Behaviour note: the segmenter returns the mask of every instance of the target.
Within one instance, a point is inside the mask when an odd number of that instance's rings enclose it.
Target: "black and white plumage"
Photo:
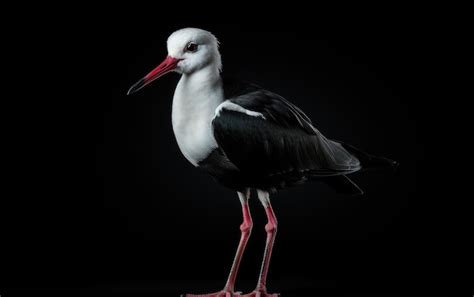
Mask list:
[[[161,76],[172,71],[182,74],[173,96],[172,119],[173,130],[180,150],[189,162],[208,173],[224,186],[237,191],[242,207],[244,221],[240,228],[242,235],[227,283],[223,291],[204,295],[195,295],[189,294],[185,296],[228,297],[232,296],[263,297],[274,297],[278,295],[266,293],[266,279],[272,249],[277,227],[276,217],[270,204],[269,193],[285,187],[301,184],[309,180],[319,180],[325,182],[337,191],[347,194],[362,194],[362,190],[346,176],[364,169],[383,167],[394,167],[397,162],[381,157],[377,157],[363,152],[347,144],[327,138],[317,130],[303,111],[281,96],[253,84],[227,78],[223,79],[220,72],[222,66],[217,39],[209,32],[200,29],[186,28],[175,32],[167,39],[168,57],[158,66],[129,90],[129,94],[137,91]],[[252,226],[248,203],[251,189],[256,189],[258,197],[265,209],[268,219],[266,227],[267,239],[262,267],[257,287],[252,293],[244,295],[234,292],[234,285],[238,269]]]
[[[207,158],[199,162],[199,167],[208,172],[224,185],[235,190],[241,190],[248,187],[263,189],[271,191],[302,183],[308,180],[317,179],[326,182],[336,190],[348,194],[362,194],[362,191],[345,175],[367,168],[393,165],[393,161],[369,155],[341,142],[328,139],[317,130],[303,111],[279,95],[249,83],[245,83],[229,79],[224,79],[224,93],[226,100],[220,105],[212,122],[213,133],[218,145]],[[225,108],[230,103],[243,109],[239,111],[237,108]],[[246,114],[245,111],[255,113],[252,115]]]

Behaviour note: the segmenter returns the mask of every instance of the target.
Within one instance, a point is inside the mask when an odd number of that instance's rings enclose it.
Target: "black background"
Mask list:
[[[283,296],[352,295],[448,295],[459,289],[458,252],[449,212],[434,194],[440,190],[434,184],[430,141],[435,135],[431,124],[433,117],[424,74],[432,53],[426,50],[427,29],[416,21],[417,15],[396,11],[391,14],[353,14],[324,18],[324,11],[303,15],[296,21],[270,15],[235,17],[220,21],[198,16],[185,17],[176,12],[169,21],[159,21],[159,16],[171,11],[153,12],[150,16],[133,12],[115,13],[106,10],[83,15],[69,28],[67,36],[51,31],[54,26],[70,23],[68,11],[60,20],[37,33],[32,28],[29,49],[18,53],[27,61],[35,59],[42,71],[22,72],[22,77],[36,78],[18,88],[11,155],[15,168],[12,172],[14,193],[3,208],[2,238],[5,250],[2,254],[0,287],[2,296],[38,295],[85,296],[177,296],[181,293],[218,291],[224,284],[239,237],[240,205],[236,194],[219,186],[209,177],[193,168],[179,152],[171,128],[171,99],[179,75],[170,73],[132,97],[124,95],[130,86],[154,67],[166,56],[165,41],[169,34],[182,27],[193,26],[209,30],[219,38],[225,73],[252,81],[284,96],[303,109],[312,119],[317,128],[330,138],[340,139],[371,152],[397,160],[401,164],[398,173],[364,172],[353,177],[366,193],[362,199],[339,196],[322,184],[315,183],[279,192],[272,200],[280,225],[268,282],[269,291],[282,292]],[[264,214],[256,199],[251,200],[254,230],[242,264],[237,287],[247,293],[255,285],[264,245]]]

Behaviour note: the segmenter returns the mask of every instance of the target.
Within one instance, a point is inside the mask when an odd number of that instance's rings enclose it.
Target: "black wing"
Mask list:
[[[325,138],[312,124],[309,118],[297,107],[279,95],[247,83],[244,87],[227,89],[225,93],[229,101],[251,111],[261,113],[265,118],[250,116],[244,113],[227,109],[223,109],[213,121],[214,136],[220,148],[231,162],[244,173],[261,185],[271,186],[279,188],[289,184],[298,183],[310,177],[321,177],[346,174],[359,170],[360,166],[359,160],[351,154],[339,143]]]

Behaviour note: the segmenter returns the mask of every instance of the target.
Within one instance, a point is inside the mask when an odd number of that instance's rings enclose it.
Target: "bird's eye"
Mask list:
[[[193,52],[197,51],[198,45],[195,43],[192,42],[188,43],[185,50],[188,52]]]

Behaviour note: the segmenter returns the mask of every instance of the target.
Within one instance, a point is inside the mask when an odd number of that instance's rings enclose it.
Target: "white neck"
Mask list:
[[[212,121],[217,107],[224,99],[222,83],[217,67],[211,64],[191,74],[183,74],[178,84],[174,94],[172,112],[172,121],[174,133],[181,151],[188,161],[197,166],[198,162],[206,158],[212,150],[216,148],[217,144],[213,136],[212,129]]]

